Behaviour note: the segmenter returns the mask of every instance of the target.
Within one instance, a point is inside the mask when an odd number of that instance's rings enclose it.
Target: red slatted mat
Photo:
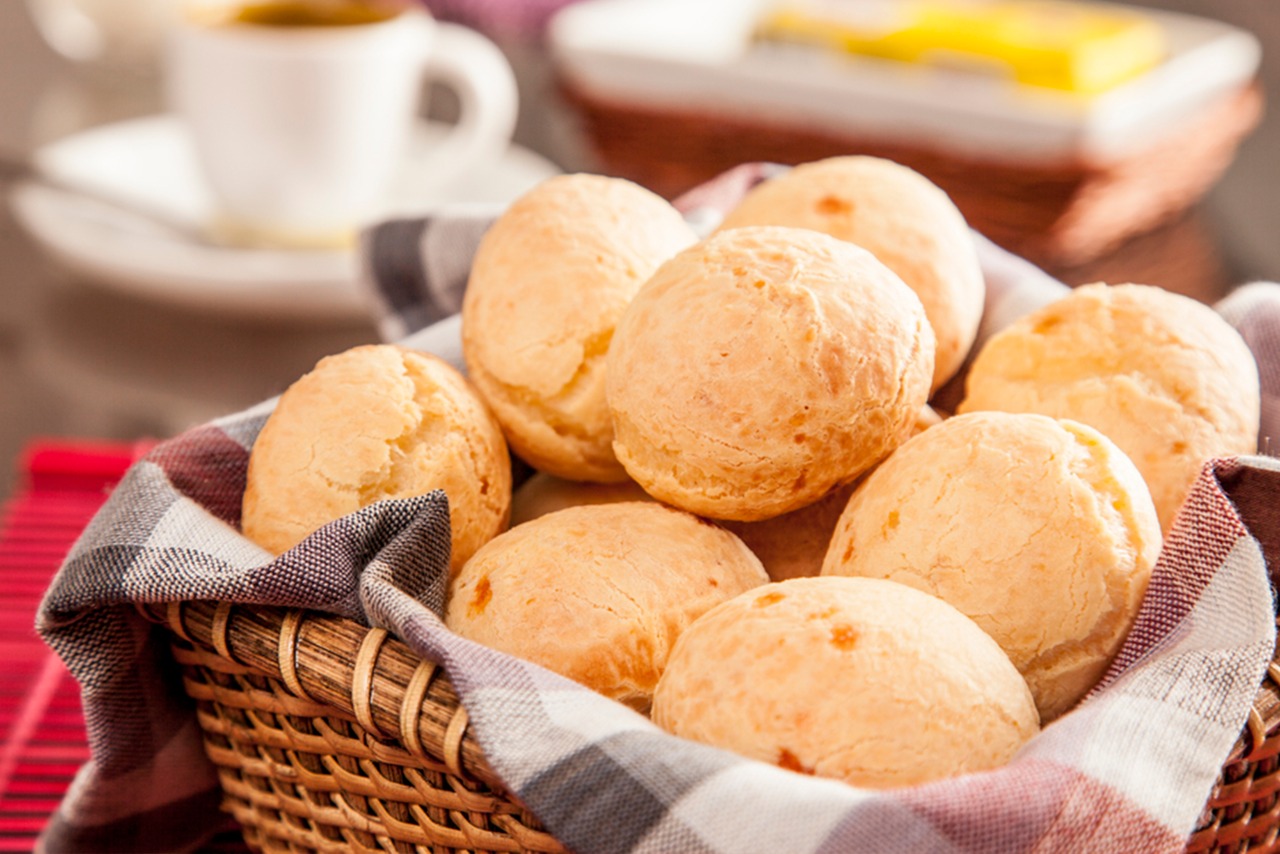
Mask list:
[[[34,615],[44,591],[65,554],[135,456],[134,446],[103,444],[57,444],[34,443],[22,457],[18,492],[0,511],[0,661],[5,662],[0,673],[0,847],[0,852],[31,851],[35,838],[87,754],[78,687],[61,663],[33,632]]]
[[[62,664],[33,631],[34,616],[45,589],[72,544],[131,463],[146,450],[150,443],[124,444],[52,440],[32,443],[19,462],[20,482],[14,496],[0,507],[0,806],[0,852],[28,852],[83,761],[88,758],[78,687]],[[223,836],[212,845],[210,852],[246,851],[236,837]]]

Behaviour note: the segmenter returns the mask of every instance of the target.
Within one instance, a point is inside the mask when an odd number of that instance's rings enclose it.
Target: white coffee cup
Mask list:
[[[375,22],[330,26],[284,26],[221,20],[191,13],[173,29],[166,58],[166,80],[171,103],[189,129],[198,160],[219,210],[211,228],[230,242],[304,248],[347,245],[359,227],[378,216],[423,105],[426,81],[437,81],[455,90],[461,110],[458,122],[431,153],[441,180],[466,173],[501,156],[509,144],[518,112],[515,76],[498,47],[474,31],[435,21],[418,9],[400,9]]]

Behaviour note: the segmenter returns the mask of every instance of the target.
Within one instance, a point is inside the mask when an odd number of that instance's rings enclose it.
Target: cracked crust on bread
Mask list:
[[[641,187],[623,179],[575,173],[546,180],[512,204],[487,231],[476,253],[462,307],[462,343],[468,374],[495,413],[513,450],[537,469],[571,480],[615,482],[626,478],[611,449],[612,432],[604,395],[604,361],[616,322],[632,297],[659,264],[695,241],[696,235],[670,203]]]
[[[761,227],[726,231],[690,248],[662,266],[633,300],[616,329],[607,364],[606,391],[615,433],[614,451],[632,478],[657,499],[710,518],[752,522],[793,511],[856,479],[908,437],[926,400],[933,369],[934,337],[918,298],[897,276],[865,250],[820,233],[800,229]]]
[[[966,395],[958,411],[994,410],[1036,413],[1083,422],[1103,433],[1130,457],[1148,484],[1164,531],[1169,529],[1186,495],[1205,462],[1214,457],[1256,453],[1261,407],[1257,363],[1240,335],[1209,306],[1153,286],[1095,284],[1082,287],[995,334],[979,353],[966,380]]]
[[[384,498],[403,498],[443,488],[449,498],[452,535],[452,567],[456,570],[477,548],[505,527],[510,506],[511,484],[510,459],[498,425],[475,392],[455,369],[434,356],[390,345],[366,345],[325,358],[284,392],[252,447],[241,519],[245,535],[277,555],[325,524]]]
[[[554,512],[510,529],[480,549],[451,584],[445,619],[449,629],[485,645],[533,661],[643,712],[648,710],[655,685],[680,634],[699,616],[721,601],[769,581],[759,561],[735,535],[690,514],[648,501],[576,506]]]
[[[819,231],[867,249],[911,287],[921,301],[936,338],[936,357],[931,389],[936,390],[960,368],[975,340],[985,301],[985,286],[973,236],[958,208],[944,192],[917,171],[885,159],[857,155],[830,158],[800,165],[755,187],[726,217],[719,230],[760,225],[788,226]]]
[[[1052,720],[1073,706],[1100,678],[1132,626],[1161,546],[1161,530],[1146,486],[1132,462],[1100,432],[1081,424],[1033,414],[982,412],[953,417],[907,442],[860,484],[838,523],[823,565],[823,573],[895,580],[942,598],[967,615],[998,642],[1029,683],[1043,721]]]

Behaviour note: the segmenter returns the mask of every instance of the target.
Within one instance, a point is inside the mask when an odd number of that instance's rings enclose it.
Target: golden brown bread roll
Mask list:
[[[1109,440],[1086,425],[1033,414],[986,412],[953,417],[904,444],[861,483],[837,525],[822,571],[827,575],[852,575],[898,581],[944,599],[971,618],[998,642],[1027,681],[1046,723],[1069,709],[1097,682],[1125,639],[1137,613],[1161,545],[1161,531],[1148,491],[1133,463]]]
[[[852,491],[852,486],[845,486],[825,498],[790,513],[757,522],[720,522],[722,526],[739,537],[760,560],[772,581],[819,574],[834,527]],[[633,481],[606,484],[568,481],[538,472],[513,492],[511,526],[569,507],[593,504],[654,500]]]
[[[690,626],[677,644],[654,696],[653,720],[673,734],[725,748],[768,763],[869,788],[899,787],[1002,766],[1038,729],[1037,712],[1025,682],[995,642],[959,611],[939,599],[898,583],[863,578],[822,577],[794,579],[757,588],[716,607]]]
[[[972,234],[959,210],[941,189],[912,169],[885,159],[858,155],[838,157],[802,164],[754,188],[725,219],[720,230],[749,226],[774,225],[813,229],[864,247],[897,274],[919,296],[937,339],[937,349],[932,388],[937,389],[958,370],[973,344],[983,310],[985,287]]]
[[[643,712],[648,710],[655,685],[681,632],[696,618],[720,602],[768,581],[760,563],[734,535],[689,514],[648,501],[578,506],[552,513],[510,529],[479,550],[452,582],[444,621],[451,630],[482,644],[530,660]]]
[[[695,241],[696,235],[670,203],[629,181],[595,175],[561,175],[541,183],[512,204],[485,234],[475,257],[462,308],[463,351],[468,373],[497,416],[514,451],[536,468],[570,480],[617,481],[626,478],[611,449],[612,434],[604,397],[604,359],[615,324],[630,299],[660,263]]]
[[[979,353],[966,380],[966,395],[958,411],[996,410],[1037,413],[1080,421],[1102,432],[1130,457],[1147,482],[1164,530],[1168,529],[1204,462],[1211,458],[1256,452],[1260,417],[1260,392],[1256,361],[1238,333],[1211,308],[1192,299],[1151,286],[1095,284],[1075,289],[1069,295],[1027,316],[993,336]]]
[[[728,230],[688,249],[661,266],[631,302],[616,329],[607,362],[606,390],[615,432],[614,451],[633,479],[658,500],[711,518],[754,521],[801,508],[858,477],[908,437],[927,396],[933,369],[933,335],[918,297],[868,251],[814,231],[766,227]]]
[[[452,532],[452,567],[456,570],[476,549],[506,526],[511,494],[510,458],[497,423],[458,371],[433,356],[390,345],[361,346],[323,359],[284,393],[252,446],[241,520],[245,535],[270,551],[280,554],[326,523],[382,499],[410,497],[441,488],[448,494]]]

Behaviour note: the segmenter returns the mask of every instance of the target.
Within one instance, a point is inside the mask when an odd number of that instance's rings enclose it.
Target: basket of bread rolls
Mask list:
[[[449,348],[423,348],[420,335],[328,355],[272,402],[158,447],[120,493],[158,482],[177,496],[145,522],[102,521],[64,568],[103,567],[107,548],[126,579],[173,573],[160,594],[123,594],[172,653],[218,784],[217,802],[256,851],[1234,851],[1274,845],[1280,825],[1280,721],[1268,560],[1275,561],[1280,465],[1258,453],[1263,406],[1256,343],[1214,308],[1148,284],[1101,284],[1052,291],[996,330],[981,244],[944,192],[904,165],[860,155],[760,171],[724,191],[712,224],[626,180],[582,173],[548,179],[505,209],[478,241]],[[70,639],[42,628],[69,661]],[[75,810],[63,807],[65,838],[74,838]]]

